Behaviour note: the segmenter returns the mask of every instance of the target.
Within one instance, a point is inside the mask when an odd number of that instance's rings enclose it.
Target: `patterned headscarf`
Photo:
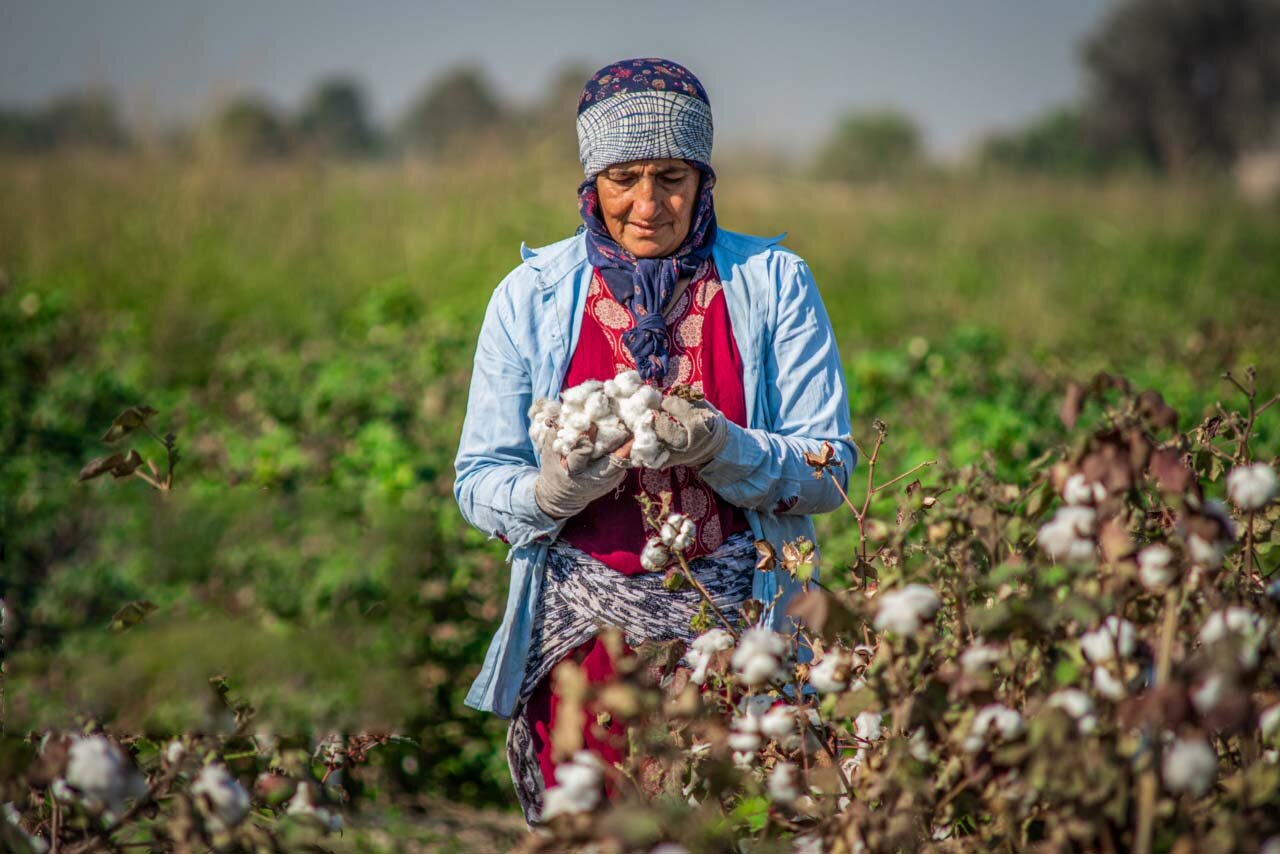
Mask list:
[[[613,296],[628,309],[636,325],[623,334],[623,342],[635,359],[639,374],[646,380],[661,381],[667,373],[669,341],[662,312],[681,277],[691,276],[710,254],[715,240],[716,224],[712,192],[717,178],[709,163],[712,136],[709,104],[703,86],[691,72],[674,62],[658,59],[635,59],[612,64],[598,71],[585,86],[579,104],[578,133],[586,180],[579,186],[579,210],[585,226],[588,260],[600,271]],[[673,255],[661,258],[638,258],[614,241],[602,219],[595,177],[600,170],[615,163],[652,158],[684,158],[701,173],[699,188],[688,235]]]

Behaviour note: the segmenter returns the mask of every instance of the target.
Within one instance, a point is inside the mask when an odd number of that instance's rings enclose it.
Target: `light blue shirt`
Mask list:
[[[593,270],[581,233],[538,250],[520,249],[524,261],[499,284],[489,303],[479,336],[466,416],[456,459],[454,494],[465,519],[492,537],[502,536],[509,545],[510,583],[504,616],[465,702],[471,707],[510,718],[518,700],[534,620],[541,597],[546,552],[565,523],[544,515],[533,497],[539,462],[528,434],[528,411],[534,399],[557,397],[576,343]],[[844,468],[835,469],[845,490],[857,457],[851,440],[847,390],[831,325],[808,265],[774,238],[759,238],[718,229],[712,254],[723,286],[735,341],[742,358],[748,428],[729,423],[729,440],[721,453],[699,471],[702,479],[724,499],[742,508],[756,538],[769,540],[780,553],[784,542],[815,535],[810,514],[833,511],[843,500],[829,477],[815,479],[803,453],[820,451],[823,440],[832,443]],[[767,605],[760,622],[777,631],[795,631],[784,609],[799,585],[781,568],[753,574],[753,597]]]

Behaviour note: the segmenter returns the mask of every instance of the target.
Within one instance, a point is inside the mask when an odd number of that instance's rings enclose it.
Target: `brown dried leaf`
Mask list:
[[[1193,473],[1183,460],[1180,452],[1173,448],[1161,448],[1152,452],[1148,466],[1151,476],[1155,478],[1162,492],[1173,495],[1184,494],[1194,479]]]
[[[78,481],[83,482],[98,477],[112,470],[118,465],[124,461],[124,454],[116,453],[109,456],[96,458],[92,460],[83,467],[79,474]]]
[[[1059,412],[1059,416],[1065,426],[1069,429],[1073,429],[1078,419],[1083,406],[1084,398],[1084,387],[1078,383],[1073,381],[1068,384]]]
[[[112,443],[127,435],[142,426],[148,418],[157,413],[155,409],[147,405],[140,405],[127,408],[115,418],[111,426],[102,437],[103,442]]]
[[[755,542],[759,557],[755,568],[760,571],[772,571],[776,566],[776,561],[777,557],[775,549],[771,542],[765,539],[760,539]]]

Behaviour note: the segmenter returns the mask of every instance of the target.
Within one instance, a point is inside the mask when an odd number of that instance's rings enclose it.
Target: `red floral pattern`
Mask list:
[[[641,492],[656,500],[665,491],[672,492],[672,509],[688,516],[697,525],[697,539],[688,556],[692,558],[711,553],[732,534],[749,527],[740,509],[721,501],[691,467],[677,466],[659,470],[642,469],[631,471],[618,491],[595,501],[566,525],[561,536],[568,542],[619,571],[632,575],[643,571],[638,558],[648,536],[636,497]],[[746,410],[742,379],[742,361],[734,342],[722,287],[714,263],[709,258],[700,265],[690,283],[664,316],[671,339],[667,374],[659,385],[665,390],[677,385],[691,385],[734,422],[745,427]],[[581,331],[563,386],[570,387],[590,379],[604,380],[637,366],[622,337],[632,324],[631,316],[612,294],[597,269],[588,292]]]

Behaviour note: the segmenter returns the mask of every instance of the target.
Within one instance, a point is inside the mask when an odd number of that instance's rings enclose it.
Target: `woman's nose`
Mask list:
[[[638,218],[648,221],[657,214],[659,207],[659,201],[657,197],[657,190],[654,182],[650,180],[641,180],[637,185],[632,207],[634,215]]]

